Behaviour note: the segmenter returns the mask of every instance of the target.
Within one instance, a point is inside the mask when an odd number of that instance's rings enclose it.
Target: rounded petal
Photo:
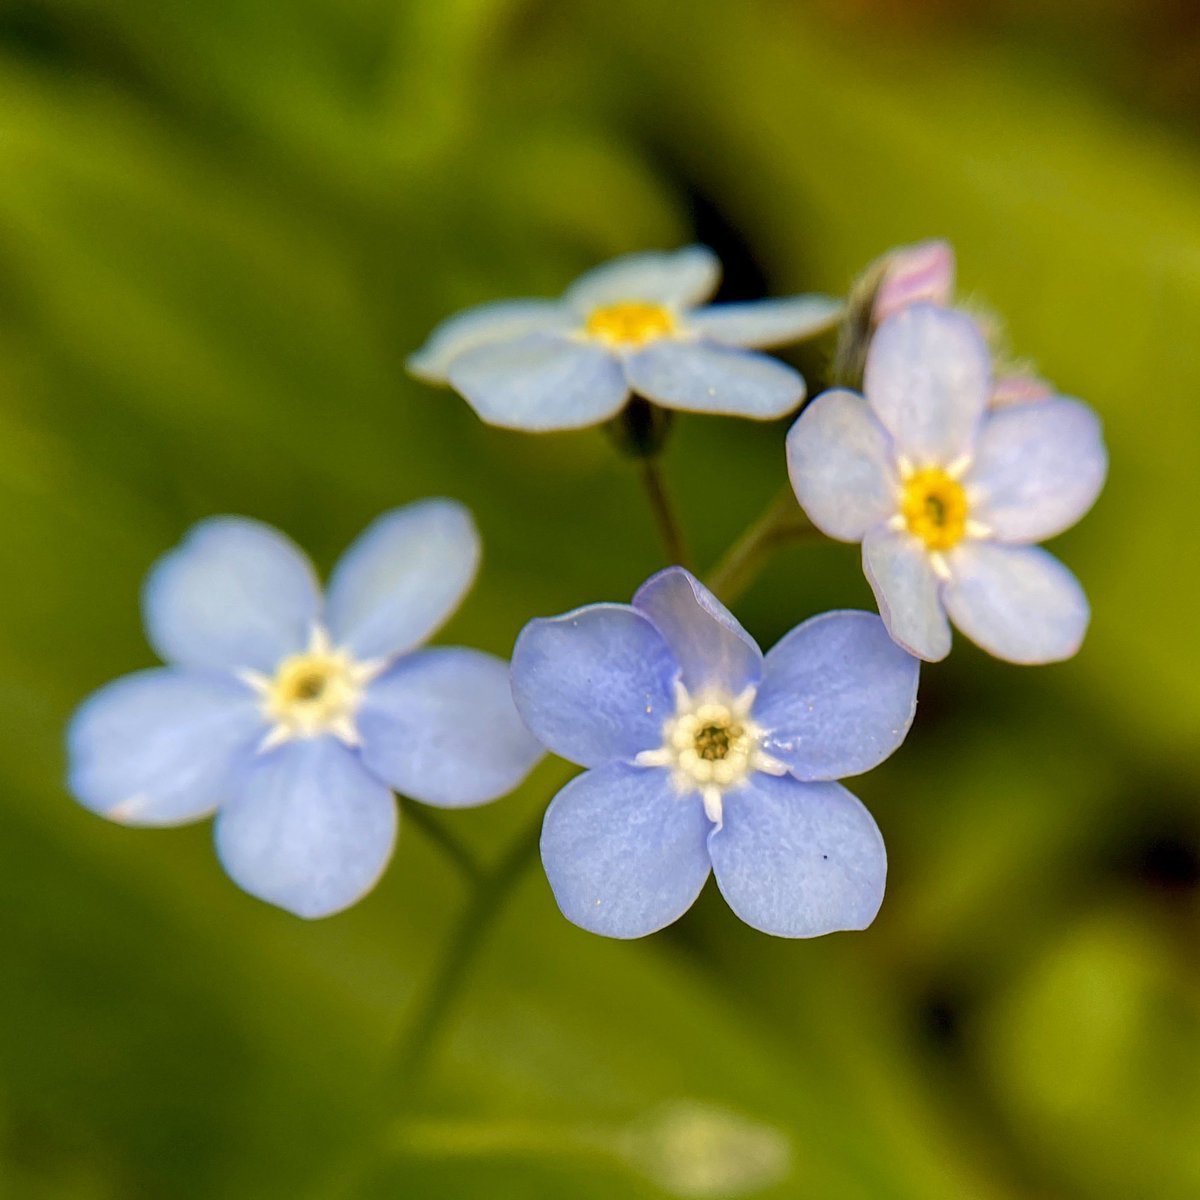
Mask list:
[[[756,419],[773,419],[794,410],[805,397],[804,377],[786,364],[757,353],[701,342],[663,339],[624,359],[629,386],[637,393],[665,407],[705,413],[741,416]]]
[[[1089,621],[1090,611],[1086,596],[1074,575],[1045,549],[1029,546],[1007,546],[985,542],[961,544],[949,558],[952,577],[943,590],[946,608],[955,625],[969,638],[993,656],[1015,663],[1032,665],[1059,661],[1072,657],[1080,647]]]
[[[586,427],[615,416],[627,400],[628,387],[620,367],[613,355],[602,347],[563,336],[532,334],[512,340],[480,346],[456,357],[447,371],[450,384],[465,397],[482,420],[497,426],[536,432]]]
[[[1093,411],[1076,400],[1055,399],[1047,401],[1021,404],[990,414],[982,426],[973,463],[964,481],[976,498],[971,515],[989,526],[993,536],[999,541],[1032,542],[1052,537],[1073,525],[1093,506],[1107,475],[1107,456],[1099,420]]]
[[[908,652],[927,661],[940,661],[948,654],[951,643],[950,629],[940,595],[940,585],[927,552],[917,540],[907,533],[895,533],[879,527],[869,531],[862,544],[863,567],[876,599],[883,620],[891,637]]]
[[[718,886],[735,914],[752,927],[773,935],[796,938],[814,937],[841,930],[861,930],[871,924],[882,902],[886,877],[886,853],[882,837],[870,813],[851,793],[836,783],[809,783],[757,773],[743,787],[724,796],[724,823],[709,834],[709,850]]]
[[[320,589],[310,561],[291,540],[264,523],[233,516],[209,518],[193,527],[181,544],[158,560],[147,577],[141,598],[148,641],[165,661],[188,667],[226,669],[251,668],[269,672],[284,657],[307,644],[313,625],[320,617]]]
[[[562,299],[577,314],[586,315],[596,308],[629,301],[657,304],[676,309],[689,308],[706,300],[715,292],[720,281],[721,267],[716,255],[705,246],[695,245],[674,251],[632,253],[614,259],[587,272],[570,286]]]
[[[216,851],[225,870],[237,884],[252,895],[306,918],[329,916],[353,904],[374,887],[392,855],[398,822],[396,805],[386,785],[367,772],[353,752],[331,736],[291,742],[255,759],[238,781],[234,799],[220,810],[215,827]]]
[[[82,805],[110,819],[131,825],[164,826],[196,820],[212,813],[228,796],[228,779],[235,762],[255,747],[265,730],[252,692],[234,677],[157,668],[125,676],[100,689],[79,707],[68,726],[69,788]]]
[[[491,801],[516,789],[545,751],[523,724],[513,702],[507,662],[491,654],[468,648],[438,647],[406,656],[369,686],[357,716],[363,764],[399,792],[422,802],[442,807],[467,807]]]
[[[447,319],[437,326],[422,347],[407,359],[406,366],[412,375],[432,383],[447,383],[449,366],[457,357],[480,346],[513,339],[534,333],[565,332],[574,321],[561,302],[531,299],[496,302],[470,308]]]
[[[860,541],[870,527],[884,521],[896,511],[898,484],[890,438],[863,398],[852,392],[839,390],[821,394],[806,408],[789,431],[786,444],[789,476],[799,503],[814,524],[826,535],[845,541]]]
[[[698,580],[682,567],[671,566],[656,574],[644,583],[633,598],[633,607],[651,620],[665,639],[680,670],[682,683],[693,694],[713,688],[737,695],[749,686],[756,686],[762,675],[763,656],[757,644],[724,605]]]
[[[673,686],[679,669],[666,641],[651,621],[627,605],[596,604],[557,617],[531,620],[520,634],[514,648],[511,673],[513,694],[519,713],[536,738],[555,754],[588,768],[616,760],[632,760],[639,752],[661,746],[664,722],[675,713]]]
[[[892,250],[885,258],[882,279],[875,296],[872,317],[877,324],[912,304],[923,301],[941,305],[949,304],[954,292],[956,268],[954,251],[946,241],[935,239]]]
[[[880,618],[868,612],[829,612],[804,622],[779,641],[766,656],[764,679],[753,709],[752,718],[765,732],[763,750],[786,765],[793,775],[802,780],[833,780],[866,772],[887,758],[903,742],[915,713],[920,663],[892,640]]]
[[[399,654],[425,641],[454,613],[475,577],[481,553],[479,536],[469,510],[454,500],[435,498],[414,503],[381,515],[359,536],[340,559],[329,581],[326,606],[326,623],[335,644],[349,647],[359,659],[385,658]]]
[[[971,451],[976,430],[992,391],[990,359],[985,341],[975,322],[964,313],[923,303],[912,305],[884,321],[873,338],[866,363],[864,391],[868,401],[894,439],[896,451],[918,465],[947,464]]]
[[[546,813],[541,839],[542,859],[552,891],[563,915],[580,927],[605,936],[628,939],[645,936],[674,922],[694,903],[711,871],[706,839],[710,825],[698,794],[679,795],[665,770],[612,764],[577,776],[557,794]]]
[[[734,347],[766,347],[804,340],[832,328],[843,317],[844,301],[816,294],[709,306],[689,314],[687,320],[689,330],[703,339]]]

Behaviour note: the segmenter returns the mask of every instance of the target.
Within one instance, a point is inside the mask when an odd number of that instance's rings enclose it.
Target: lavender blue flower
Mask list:
[[[630,605],[597,604],[528,624],[516,643],[512,669],[514,698],[527,725],[549,750],[588,769],[557,794],[545,817],[540,849],[549,881],[564,916],[587,930],[617,938],[641,937],[672,923],[691,906],[711,872],[736,915],[759,930],[785,937],[808,937],[870,925],[882,901],[887,860],[880,832],[862,803],[834,780],[868,770],[890,755],[908,731],[915,707],[918,663],[893,643],[875,614],[832,611],[792,629],[766,656],[726,608],[682,567],[670,567],[645,582]]]
[[[215,815],[215,848],[227,872],[245,891],[304,917],[323,917],[353,904],[374,886],[391,856],[398,825],[392,789],[442,808],[478,805],[515,788],[543,752],[523,726],[512,702],[506,663],[472,648],[419,648],[454,611],[474,578],[481,548],[470,513],[454,501],[434,498],[383,514],[350,547],[332,574],[324,599],[310,562],[292,542],[267,525],[238,516],[206,519],[152,568],[143,591],[143,610],[148,639],[168,665],[120,678],[92,695],[76,712],[68,732],[70,790],[87,809],[129,825],[167,826]]]
[[[717,290],[721,264],[707,247],[693,246],[673,252],[628,254],[584,274],[557,300],[515,300],[468,309],[442,323],[407,364],[412,373],[432,383],[447,383],[464,396],[484,422],[529,431],[579,428],[604,421],[619,413],[633,391],[664,407],[764,419],[781,416],[795,408],[804,397],[804,380],[793,368],[752,350],[807,338],[833,326],[841,315],[841,302],[817,295],[699,307]]]
[[[1107,461],[1099,420],[1077,400],[1054,398],[988,410],[994,388],[988,351],[978,327],[964,313],[917,303],[886,319],[873,339],[866,364],[864,396],[841,389],[820,394],[795,422],[786,440],[789,471],[798,500],[814,524],[832,538],[862,543],[863,564],[888,630],[900,645],[924,660],[939,661],[950,651],[950,621],[989,653],[1012,662],[1034,664],[1067,659],[1079,649],[1090,616],[1087,601],[1074,575],[1036,544],[1074,525],[1094,503],[1106,477]]]

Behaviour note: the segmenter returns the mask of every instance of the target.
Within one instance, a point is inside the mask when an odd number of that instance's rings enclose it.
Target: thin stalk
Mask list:
[[[800,509],[789,485],[781,490],[758,518],[727,551],[706,578],[707,586],[726,604],[732,603],[752,584],[772,553],[784,544],[820,535]]]
[[[426,1069],[455,1011],[455,1003],[490,929],[503,911],[504,903],[538,849],[543,815],[540,809],[534,819],[515,839],[498,863],[477,878],[471,898],[455,925],[437,972],[395,1055],[393,1072],[410,1104],[418,1095]]]
[[[658,458],[644,458],[638,463],[641,478],[664,550],[670,564],[689,566],[690,560],[680,523],[665,483]]]

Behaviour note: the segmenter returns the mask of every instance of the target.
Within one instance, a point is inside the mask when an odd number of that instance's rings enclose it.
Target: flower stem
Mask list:
[[[660,463],[661,455],[673,422],[673,413],[654,404],[640,395],[632,395],[622,412],[607,423],[607,430],[615,446],[621,454],[636,462],[658,532],[669,563],[688,566],[690,562],[682,529],[665,483]]]
[[[496,865],[476,877],[473,895],[456,923],[436,974],[395,1054],[393,1072],[410,1104],[418,1096],[422,1079],[429,1063],[454,1014],[455,1001],[491,927],[503,911],[504,902],[536,853],[539,843],[543,812],[539,809],[530,823],[515,839]]]
[[[468,881],[477,881],[483,872],[475,854],[438,819],[427,807],[405,796],[399,796],[399,803],[404,819],[419,827],[425,836],[439,848]]]
[[[782,545],[819,534],[800,509],[790,486],[785,486],[768,505],[760,516],[725,553],[706,578],[706,585],[726,604],[732,603],[751,585],[772,553]]]
[[[666,487],[658,459],[647,458],[640,461],[640,474],[664,550],[670,563],[688,567],[690,561],[680,524]]]

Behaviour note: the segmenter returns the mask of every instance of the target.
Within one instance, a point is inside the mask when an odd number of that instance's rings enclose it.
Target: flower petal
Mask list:
[[[721,266],[715,254],[705,246],[695,245],[673,251],[632,253],[616,258],[589,271],[575,281],[564,294],[564,302],[577,314],[585,316],[596,308],[624,302],[642,302],[677,309],[689,308],[709,298],[716,290],[720,280]]]
[[[239,781],[234,799],[220,810],[215,827],[216,852],[229,876],[248,893],[308,919],[330,915],[356,902],[376,884],[392,854],[398,824],[396,805],[386,785],[367,772],[354,753],[331,736],[290,742],[254,760]]]
[[[881,834],[869,812],[849,791],[835,783],[802,783],[790,777],[773,777],[758,772],[741,788],[725,794],[724,822],[709,835],[709,849],[718,886],[735,914],[752,927],[777,936],[800,938],[813,937],[841,930],[861,930],[871,924],[882,902],[886,877],[886,852]]]
[[[629,389],[617,360],[603,347],[562,336],[543,334],[532,334],[513,340],[479,346],[456,357],[447,371],[450,384],[465,397],[482,420],[497,426],[536,432],[590,426],[612,417],[624,406]]]
[[[742,416],[754,419],[770,419],[789,413],[805,398],[804,377],[786,364],[757,353],[711,344],[663,339],[624,359],[629,386],[636,392],[665,407],[707,413]]]
[[[869,402],[894,439],[897,452],[911,459],[915,465],[946,464],[970,452],[981,414],[988,403],[992,388],[989,354],[983,336],[972,319],[960,312],[923,303],[910,306],[884,321],[873,338],[866,362],[864,392]]]
[[[512,687],[517,709],[534,736],[555,754],[586,767],[621,759],[630,760],[641,751],[661,746],[664,722],[675,713],[673,684],[679,670],[667,643],[651,621],[627,605],[595,604],[557,617],[532,620],[519,635],[512,656]]]
[[[1008,546],[986,542],[968,542],[955,549],[949,560],[952,577],[943,590],[946,608],[955,625],[976,644],[996,657],[1020,664],[1040,664],[1068,659],[1078,651],[1088,625],[1090,612],[1086,596],[1073,574],[1046,550],[1031,546]]]
[[[862,545],[863,568],[876,599],[883,620],[891,637],[908,652],[927,661],[940,661],[948,654],[951,643],[950,629],[940,596],[940,586],[927,553],[919,542],[909,534],[891,532],[882,527],[877,527],[867,533]]]
[[[875,295],[872,317],[876,325],[888,317],[915,303],[924,301],[940,305],[948,305],[954,293],[956,266],[954,251],[946,241],[934,239],[892,250],[884,259],[882,280]]]
[[[506,794],[518,786],[545,751],[523,724],[512,699],[508,663],[493,655],[469,648],[439,647],[406,656],[369,686],[357,716],[363,765],[398,791],[422,802],[443,807],[462,807],[483,804]]]
[[[753,709],[753,719],[765,732],[764,749],[802,780],[832,780],[863,773],[886,759],[902,743],[915,714],[919,663],[892,640],[879,617],[868,612],[829,612],[802,623],[778,642],[766,656],[764,679]]]
[[[757,644],[724,605],[701,583],[684,568],[673,566],[660,571],[641,586],[633,599],[633,607],[652,621],[669,646],[675,661],[680,665],[682,683],[693,694],[714,688],[736,695],[749,686],[756,686],[762,675],[763,656]]]
[[[469,510],[454,500],[435,498],[414,503],[381,515],[355,540],[339,561],[329,582],[326,609],[327,626],[336,645],[349,647],[359,659],[389,658],[425,641],[454,613],[475,577],[481,553],[479,536]]]
[[[804,340],[832,328],[843,316],[844,302],[815,293],[780,299],[769,299],[709,306],[690,313],[687,319],[688,330],[707,340],[734,347],[766,347]]]
[[[789,431],[786,444],[789,476],[799,503],[816,526],[827,535],[844,541],[860,541],[870,527],[885,520],[896,511],[898,484],[890,438],[864,399],[853,392],[839,390],[821,394],[806,408]]]
[[[272,527],[250,519],[233,516],[209,518],[193,527],[180,545],[159,559],[148,575],[141,596],[148,641],[164,660],[186,667],[272,670],[282,658],[303,648],[320,613],[320,591],[311,563],[296,545]]]
[[[532,333],[565,332],[576,322],[559,301],[529,299],[497,302],[476,306],[454,315],[438,325],[421,348],[407,359],[406,366],[412,375],[432,383],[447,383],[450,364],[463,353],[483,345],[510,340]]]
[[[233,765],[242,754],[252,751],[265,730],[252,691],[232,677],[158,668],[129,675],[110,683],[88,698],[75,713],[68,728],[69,788],[85,808],[128,825],[175,825],[209,816],[228,796],[227,782]]]
[[[977,497],[971,514],[990,527],[993,535],[1000,541],[1031,542],[1050,538],[1075,524],[1091,508],[1103,485],[1107,471],[1107,455],[1098,418],[1087,406],[1070,399],[1058,399],[1022,404],[989,414],[982,427],[973,464],[964,481]]]
[[[628,939],[645,936],[677,920],[694,903],[710,872],[706,838],[710,825],[698,794],[678,795],[666,770],[613,764],[580,774],[557,794],[546,813],[541,839],[541,854],[547,877],[563,916],[580,927],[605,936]]]

